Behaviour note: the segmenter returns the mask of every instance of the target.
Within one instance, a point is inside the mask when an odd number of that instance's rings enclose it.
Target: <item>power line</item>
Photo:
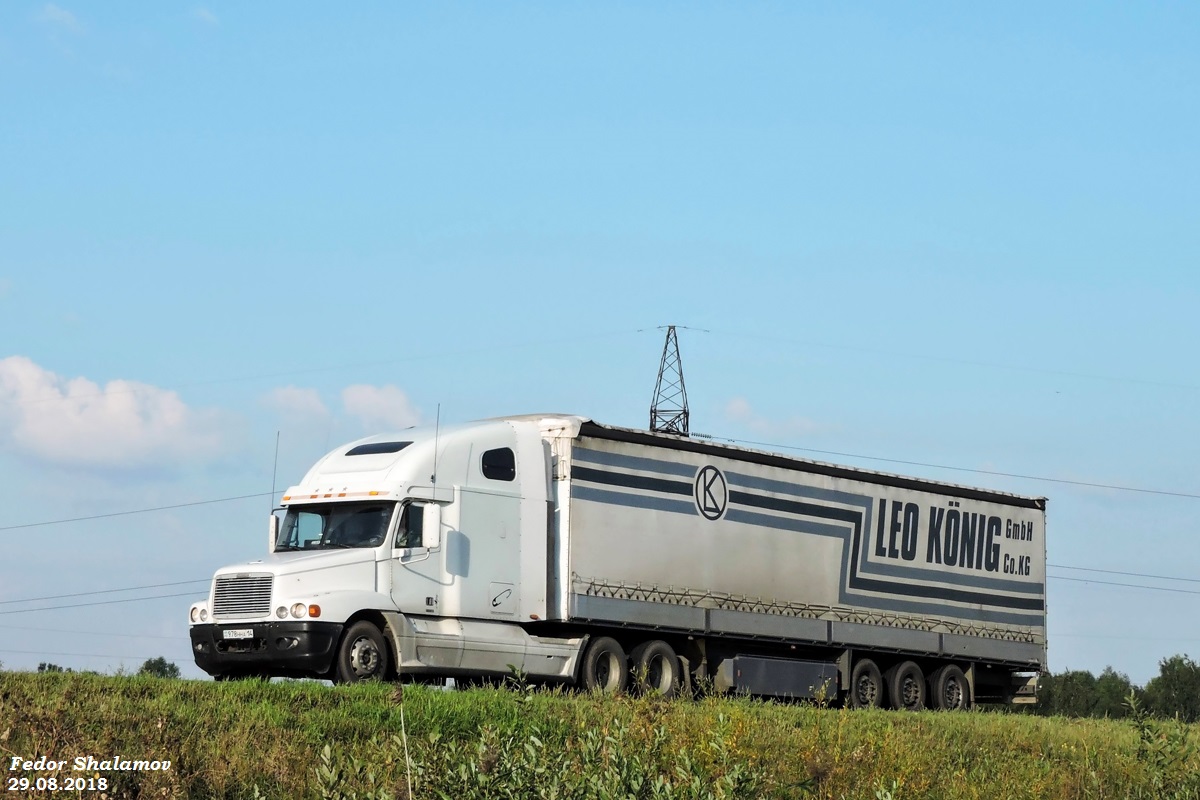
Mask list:
[[[0,629],[50,633],[62,633],[78,635],[95,635],[109,637],[138,638],[138,639],[151,638],[179,641],[188,638],[183,634],[169,636],[152,634],[118,633],[107,630],[98,630],[88,631],[48,628],[37,626],[21,626],[0,624]]]
[[[180,389],[328,372],[384,366],[435,359],[452,359],[463,356],[500,351],[522,350],[553,345],[561,345],[584,341],[613,338],[642,332],[642,329],[622,329],[568,337],[545,338],[453,351],[434,352],[390,359],[318,366],[274,372],[210,379],[177,384],[171,389],[151,384],[145,384],[123,389],[103,389],[92,393],[65,394],[61,392],[23,399],[16,402],[29,405],[62,400],[72,401],[113,395],[134,394],[148,390],[176,391]]]
[[[1126,486],[1005,472],[913,461],[833,451],[740,439],[701,435],[701,438],[714,439],[759,447],[791,450],[843,457],[946,470],[1078,486],[1193,499],[1200,499],[1200,494],[1183,492]]]
[[[47,600],[53,600],[92,595],[115,593],[156,588],[160,588],[183,585],[194,583],[208,583],[211,579],[205,578],[185,581],[107,589],[39,597],[0,601],[0,604],[8,604],[32,602]]]
[[[1134,588],[1180,593],[1196,595],[1200,595],[1200,591],[1169,587],[1164,587],[1095,580],[1086,578],[1074,578],[1063,576],[1048,576],[1047,577],[1056,580],[1070,581],[1075,582],[1117,587]]]
[[[180,597],[195,597],[195,592],[180,593],[73,604],[66,604],[29,609],[0,611],[0,614],[10,614],[84,607]],[[1048,579],[1127,588],[1137,588],[1188,594],[1200,594],[1200,591],[1177,588],[1105,581],[1047,574]],[[19,600],[0,601],[6,603],[32,602],[41,600],[67,598],[88,595],[120,592],[204,582],[209,579],[198,579],[193,581],[187,581],[85,592]],[[1085,570],[1089,568],[1064,567],[1059,565],[1048,565],[1056,568],[1079,569]],[[1137,576],[1142,576],[1138,573],[1116,573]],[[1194,580],[1192,579],[1166,578],[1173,580]],[[1111,572],[1102,570],[1095,570],[1101,572]]]
[[[1047,563],[1047,567],[1072,570],[1116,575],[1132,577],[1138,577],[1154,579],[1191,582],[1200,583],[1200,579],[1169,576],[1156,575],[1132,572],[1102,569],[1074,566],[1054,564]]]
[[[1166,641],[1189,642],[1200,642],[1200,638],[1180,637],[1139,637],[1110,634],[1057,633],[1048,633],[1047,638],[1076,638],[1099,639],[1109,639],[1127,641]]]
[[[87,607],[134,602],[159,599],[183,597],[195,597],[195,591],[182,593],[149,596],[143,597],[101,601],[86,603],[60,605],[35,608],[0,611],[0,615],[16,614],[43,611]]]
[[[66,604],[28,609],[21,609],[0,611],[1,615],[68,609],[104,605],[183,597],[195,597],[195,592],[178,593],[73,604]],[[1166,587],[1114,582],[1054,575],[1047,575],[1047,579],[1126,588],[1134,588],[1198,595],[1200,591]],[[104,590],[96,593],[104,593],[133,590],[132,588],[123,590],[119,589]],[[80,596],[78,595],[63,595],[63,597]],[[30,602],[26,601],[4,601],[7,602]],[[198,581],[189,581],[184,583],[200,582]],[[165,586],[178,584],[162,584]]]
[[[37,527],[108,518],[183,508],[269,496],[269,493],[255,493],[245,495],[196,501],[171,505],[145,508],[100,514],[7,526],[0,527],[0,532]]]
[[[767,448],[805,452],[842,457],[963,472],[1120,491],[1195,499],[1200,499],[1200,494],[1066,479],[963,467],[872,456],[727,437],[721,437],[703,434],[692,434],[699,438]],[[250,494],[84,516],[6,526],[0,526],[0,532],[109,518],[257,498],[274,495],[274,493],[259,493]]]
[[[698,433],[692,435],[698,438],[766,448],[804,452],[841,457],[937,469],[1086,487],[1192,499],[1200,499],[1200,494],[1067,479],[964,467],[873,456],[728,437],[721,437]],[[261,492],[235,496],[76,517],[5,526],[0,526],[0,532],[63,524],[208,505],[269,496],[273,497],[275,492],[265,493]]]
[[[1077,372],[1043,367],[997,363],[935,355],[911,353],[858,346],[799,340],[755,334],[716,330],[704,332],[720,335],[764,340],[796,345],[869,353],[874,355],[932,361],[993,369],[1036,373],[1050,375],[1181,389],[1195,390],[1200,389],[1198,385],[1150,379]]]
[[[117,655],[86,653],[73,653],[7,649],[0,649],[0,652],[9,653],[54,656],[92,657],[114,659],[143,659],[156,658],[159,656],[129,655]]]

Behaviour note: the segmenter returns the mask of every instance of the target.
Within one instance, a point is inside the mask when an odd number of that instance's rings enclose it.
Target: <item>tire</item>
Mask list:
[[[971,706],[970,688],[962,669],[955,665],[951,664],[942,666],[933,673],[929,680],[929,704],[937,710],[956,711],[968,710]]]
[[[926,706],[926,682],[923,672],[915,662],[904,661],[889,669],[885,677],[891,707],[896,710],[911,711],[922,711]]]
[[[851,675],[849,694],[849,704],[851,708],[861,709],[866,708],[879,708],[883,702],[884,692],[884,683],[882,675],[878,667],[873,660],[864,658],[859,660],[854,666]]]
[[[638,694],[671,698],[678,695],[681,682],[681,669],[680,662],[673,648],[662,640],[651,640],[635,647],[630,656],[632,674],[631,681]]]
[[[624,692],[628,686],[629,667],[625,652],[618,642],[609,637],[598,637],[590,642],[585,653],[581,671],[581,685],[584,690],[612,694]]]
[[[346,630],[339,646],[336,660],[334,683],[352,683],[368,680],[382,680],[387,676],[389,667],[389,654],[382,634],[374,624],[364,620],[355,623]]]

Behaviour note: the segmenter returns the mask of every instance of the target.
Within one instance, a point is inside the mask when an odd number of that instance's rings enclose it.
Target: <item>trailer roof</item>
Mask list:
[[[878,484],[907,489],[950,493],[964,498],[1045,510],[1046,497],[1024,495],[884,472],[783,455],[776,453],[708,440],[699,440],[641,430],[605,425],[584,419],[580,423],[579,436],[641,444],[675,450],[724,457],[751,463],[797,470],[834,477],[867,481]]]

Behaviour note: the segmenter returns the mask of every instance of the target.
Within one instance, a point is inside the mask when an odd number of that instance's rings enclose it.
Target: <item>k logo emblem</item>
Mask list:
[[[715,466],[705,466],[699,471],[695,480],[694,495],[699,512],[706,518],[710,520],[717,520],[724,514],[728,500],[728,490],[723,474]]]

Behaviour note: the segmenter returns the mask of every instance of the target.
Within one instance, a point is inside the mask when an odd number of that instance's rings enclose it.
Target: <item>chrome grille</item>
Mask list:
[[[226,575],[215,578],[213,605],[213,617],[252,617],[268,615],[271,607],[272,575]]]

